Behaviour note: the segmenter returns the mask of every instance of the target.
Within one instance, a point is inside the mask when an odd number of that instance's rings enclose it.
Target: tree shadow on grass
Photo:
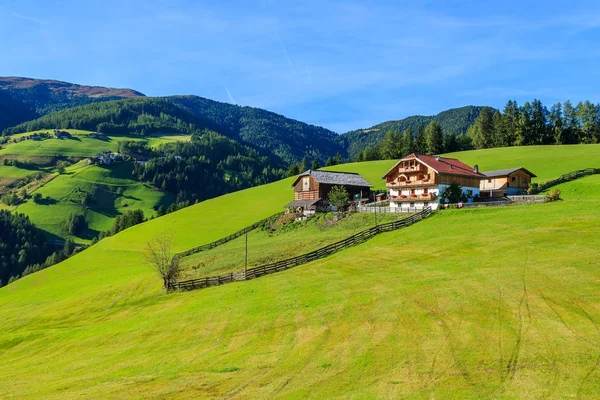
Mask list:
[[[47,206],[56,204],[58,202],[56,199],[50,198],[43,198],[35,202],[35,204]]]

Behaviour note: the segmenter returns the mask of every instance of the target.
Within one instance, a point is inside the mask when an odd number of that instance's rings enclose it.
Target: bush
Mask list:
[[[553,189],[546,193],[546,197],[547,201],[555,201],[560,200],[560,190],[556,189]]]
[[[527,194],[529,194],[529,195],[537,193],[538,191],[539,186],[538,183],[530,183],[529,187],[527,190]]]
[[[43,198],[43,196],[38,192],[37,192],[33,194],[32,198],[34,202],[34,203],[38,204],[42,202]]]

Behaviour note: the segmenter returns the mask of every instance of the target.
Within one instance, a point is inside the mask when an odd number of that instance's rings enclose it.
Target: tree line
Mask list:
[[[531,102],[526,102],[521,106],[514,100],[509,100],[502,111],[483,106],[478,116],[465,133],[445,132],[437,121],[433,120],[426,126],[420,126],[416,131],[410,126],[402,132],[388,128],[383,140],[376,145],[359,151],[357,155],[357,161],[363,161],[400,158],[414,152],[422,154],[436,154],[497,147],[534,145],[547,145],[600,143],[600,104],[594,104],[589,101],[581,102],[574,105],[568,100],[563,103],[556,103],[549,109],[536,99]]]
[[[575,144],[580,143],[587,144],[600,142],[600,104],[594,104],[587,100],[574,105],[568,100],[563,103],[557,102],[548,109],[540,100],[535,99],[531,102],[526,102],[520,107],[515,100],[508,101],[502,112],[488,107],[484,108],[468,131],[468,135],[472,140],[472,147],[478,149],[495,147],[518,146],[528,145]]]

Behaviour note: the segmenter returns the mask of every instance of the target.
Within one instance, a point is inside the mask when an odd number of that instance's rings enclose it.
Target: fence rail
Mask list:
[[[287,259],[240,271],[233,272],[221,275],[200,278],[177,282],[171,285],[170,290],[193,290],[238,281],[253,279],[269,274],[281,271],[326,257],[339,251],[364,242],[381,233],[396,230],[413,224],[429,216],[432,212],[431,208],[427,207],[420,212],[403,219],[382,224],[360,232],[347,238],[311,252]]]
[[[538,184],[537,188],[534,192],[534,194],[538,193],[551,187],[569,181],[585,176],[590,175],[596,174],[600,174],[600,168],[586,168],[588,169],[577,170],[561,176],[553,180],[544,182],[540,184]]]
[[[174,258],[182,258],[197,253],[211,249],[235,239],[255,229],[267,221],[277,216],[283,215],[283,213],[277,213],[273,215],[257,222],[241,230],[222,238],[204,245],[198,246],[176,254],[175,253]]]

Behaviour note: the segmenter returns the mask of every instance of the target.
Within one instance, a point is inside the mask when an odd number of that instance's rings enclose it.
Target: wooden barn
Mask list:
[[[480,195],[482,199],[499,199],[506,196],[515,195],[519,195],[528,189],[531,183],[531,179],[537,176],[523,167],[514,168],[484,172],[485,178],[481,180],[480,187]]]
[[[335,186],[341,186],[345,187],[349,194],[351,199],[365,199],[369,198],[371,185],[363,177],[356,173],[326,171],[314,170],[309,170],[299,175],[292,185],[294,189],[294,200],[285,206],[288,210],[292,210],[299,214],[310,215],[317,211],[323,211],[331,209],[328,200],[328,195],[331,189]]]

